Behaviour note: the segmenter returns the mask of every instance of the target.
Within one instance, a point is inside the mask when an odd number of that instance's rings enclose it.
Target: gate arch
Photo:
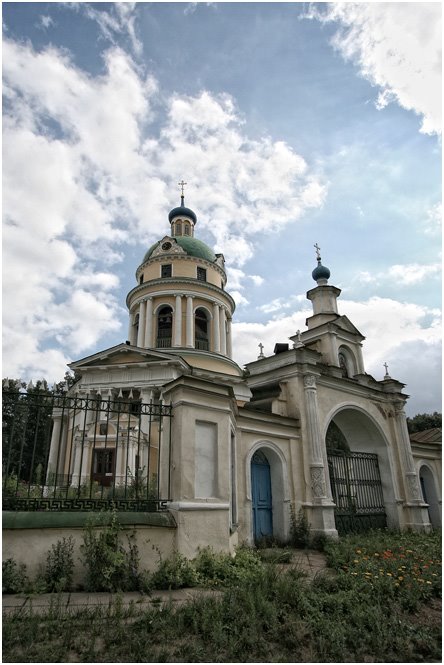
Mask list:
[[[393,461],[386,437],[378,423],[367,411],[355,404],[344,404],[332,411],[326,420],[325,437],[330,423],[334,422],[346,439],[351,452],[342,455],[350,455],[347,465],[343,462],[334,460],[334,456],[330,453],[329,467],[330,487],[334,496],[334,471],[336,462],[337,475],[343,473],[341,480],[343,486],[350,495],[349,499],[350,511],[377,516],[385,513],[388,527],[399,527],[399,520],[396,501],[395,478]],[[383,520],[378,518],[374,525],[382,525]],[[372,519],[368,519],[369,529],[372,525]],[[374,513],[369,509],[374,503]],[[365,520],[361,519],[362,525],[365,526]],[[358,510],[361,502],[363,510]],[[337,508],[338,515],[342,512]]]

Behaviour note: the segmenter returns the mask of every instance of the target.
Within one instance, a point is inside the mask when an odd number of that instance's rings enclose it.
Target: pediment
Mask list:
[[[97,367],[123,365],[163,363],[173,364],[186,370],[189,369],[189,365],[178,355],[161,351],[157,351],[152,349],[144,349],[123,343],[118,345],[71,363],[68,366],[73,370],[78,370],[85,369],[89,367]]]
[[[165,236],[158,244],[156,248],[152,252],[150,258],[164,255],[179,254],[186,254],[185,250],[179,245],[174,237],[169,236]]]
[[[351,334],[358,336],[362,339],[366,339],[362,334],[354,325],[348,318],[348,317],[344,315],[339,317],[333,322],[330,325],[334,326]]]

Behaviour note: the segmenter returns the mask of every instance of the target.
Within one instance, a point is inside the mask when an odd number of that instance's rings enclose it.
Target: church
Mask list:
[[[304,513],[312,533],[336,538],[347,531],[374,527],[429,530],[430,522],[412,452],[406,422],[404,385],[387,374],[380,382],[365,372],[364,336],[338,308],[340,289],[329,283],[330,270],[322,264],[319,248],[312,276],[315,285],[306,292],[313,309],[304,330],[289,338],[290,344],[276,343],[273,355],[265,357],[261,349],[258,359],[242,368],[232,359],[232,322],[236,304],[226,289],[225,259],[196,237],[197,215],[185,205],[182,186],[181,204],[169,212],[164,236],[147,249],[136,271],[136,284],[127,295],[128,341],[69,364],[78,379],[67,395],[101,404],[102,413],[87,409],[62,413],[55,410],[48,473],[63,474],[73,487],[93,482],[103,492],[144,478],[145,487],[155,487],[163,510],[168,512],[175,524],[174,549],[191,558],[203,545],[231,553],[241,543],[289,540],[292,520]],[[120,401],[125,408],[109,408]]]

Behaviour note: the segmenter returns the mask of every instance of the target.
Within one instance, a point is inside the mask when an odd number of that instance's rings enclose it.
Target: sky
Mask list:
[[[185,203],[197,213],[196,236],[225,256],[229,290],[237,304],[233,322],[233,356],[241,366],[257,358],[261,342],[266,355],[301,329],[312,310],[305,293],[315,285],[310,274],[316,265],[315,242],[321,246],[322,263],[331,269],[330,283],[342,289],[338,307],[366,337],[363,348],[366,371],[380,381],[387,361],[389,374],[406,385],[408,415],[441,409],[441,3],[416,3],[3,3],[3,377],[55,381],[62,379],[68,363],[127,340],[126,294],[136,285],[135,272],[149,246],[169,232],[168,211],[180,203],[179,181],[186,180]]]

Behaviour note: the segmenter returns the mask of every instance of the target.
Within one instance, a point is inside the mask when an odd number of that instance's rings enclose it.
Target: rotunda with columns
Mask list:
[[[231,322],[236,303],[225,290],[227,280],[223,254],[215,254],[211,248],[195,237],[196,213],[184,205],[184,197],[182,193],[180,205],[169,212],[170,233],[152,245],[145,254],[136,272],[137,285],[128,293],[127,300],[129,315],[128,340],[132,346],[162,350],[180,354],[191,366],[209,368],[218,371],[239,374],[239,368],[232,360]]]

